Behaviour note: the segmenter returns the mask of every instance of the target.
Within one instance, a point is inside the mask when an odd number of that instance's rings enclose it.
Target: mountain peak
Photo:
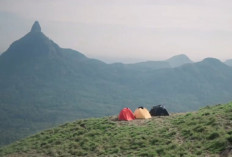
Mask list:
[[[184,54],[178,54],[180,55],[176,55],[168,59],[169,60],[182,59],[186,60],[190,61],[192,61],[188,58],[189,57]]]
[[[220,63],[221,64],[222,63],[219,59],[215,58],[211,58],[209,57],[204,59],[202,59],[204,60],[200,62],[202,62],[211,64],[216,65],[214,64],[219,64]]]
[[[192,63],[192,61],[184,54],[179,54],[181,55],[177,55],[172,57],[167,60],[166,60],[171,66],[172,67],[177,67],[187,63]]]
[[[41,28],[40,25],[38,21],[35,21],[31,29],[31,32],[41,32]]]
[[[225,71],[225,67],[229,67],[224,63],[219,60],[220,59],[214,58],[206,58],[202,60],[203,61],[198,62],[198,64],[211,67],[215,68],[215,67],[224,69]]]

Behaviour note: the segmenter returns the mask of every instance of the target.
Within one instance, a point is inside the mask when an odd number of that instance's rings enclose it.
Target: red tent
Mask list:
[[[119,121],[120,120],[123,120],[128,121],[136,119],[135,118],[135,117],[132,111],[128,108],[123,108],[125,109],[122,109],[118,116]]]

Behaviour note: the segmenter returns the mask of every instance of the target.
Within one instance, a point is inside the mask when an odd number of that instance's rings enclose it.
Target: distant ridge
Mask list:
[[[219,59],[215,58],[209,58],[211,57],[207,58],[206,58],[201,61],[203,62],[211,64],[223,64]]]
[[[170,65],[172,67],[176,67],[180,66],[184,64],[190,63],[194,63],[186,56],[187,55],[182,54],[174,56],[167,60],[166,60]]]
[[[172,57],[169,59],[162,61],[148,61],[142,62],[131,64],[126,64],[124,65],[131,69],[135,69],[143,71],[155,70],[160,69],[169,68],[173,68],[181,66],[185,64],[192,63],[193,63],[186,55],[182,54],[181,55],[177,55]]]

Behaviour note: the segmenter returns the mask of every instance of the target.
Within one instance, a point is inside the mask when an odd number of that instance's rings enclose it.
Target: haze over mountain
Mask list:
[[[60,45],[58,46],[70,48],[83,52],[88,57],[102,60],[108,63],[120,62],[127,63],[134,63],[149,60],[164,60],[168,58],[181,53],[185,54],[195,61],[200,61],[207,57],[214,57],[223,60],[232,58],[231,53],[232,46],[231,27],[232,1],[226,0],[209,0],[199,1],[189,0],[185,1],[161,0],[147,0],[143,1],[139,0],[129,1],[122,0],[112,1],[105,0],[97,1],[88,0],[82,1],[77,0],[65,1],[60,0],[47,2],[26,0],[22,2],[13,0],[2,0],[0,3],[0,22],[1,28],[0,43],[0,52],[4,51],[8,48],[10,43],[24,35],[35,19],[47,25],[43,28],[43,32]]]
[[[38,22],[34,22],[30,32],[20,39],[14,42],[0,57],[0,145],[6,144],[35,132],[67,121],[71,121],[80,118],[95,117],[118,114],[121,108],[126,107],[135,108],[142,105],[148,108],[155,104],[163,104],[172,112],[180,112],[194,110],[206,105],[211,104],[222,103],[230,101],[232,97],[232,68],[228,66],[216,59],[208,58],[200,62],[194,63],[184,55],[177,56],[165,61],[154,61],[132,64],[107,64],[98,60],[89,58],[77,51],[60,47],[41,32],[41,28]]]
[[[167,61],[170,65],[172,67],[177,67],[183,65],[183,64],[192,63],[192,62],[186,55],[182,54],[180,55],[174,56],[167,60]]]
[[[226,60],[224,63],[229,66],[232,66],[232,59],[228,59],[230,60]]]
[[[158,69],[169,68],[173,68],[178,67],[185,64],[189,63],[193,63],[186,55],[182,54],[180,55],[174,56],[169,59],[162,61],[150,61],[142,62],[131,64],[126,64],[125,66],[130,69],[135,69],[144,71],[144,70],[146,71]]]

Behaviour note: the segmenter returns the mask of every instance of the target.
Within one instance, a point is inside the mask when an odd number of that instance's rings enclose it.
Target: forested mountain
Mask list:
[[[223,103],[231,100],[232,96],[232,68],[228,66],[216,59],[208,58],[200,62],[194,63],[183,55],[164,61],[159,62],[155,61],[133,64],[107,64],[98,60],[91,59],[79,52],[74,50],[61,48],[42,33],[39,23],[35,22],[30,32],[20,39],[14,42],[0,57],[0,141],[0,145],[6,144],[42,129],[50,127],[64,122],[82,118],[118,114],[120,109],[127,106],[133,109],[142,105],[148,108],[155,104],[163,104],[172,112],[180,112],[184,111],[195,110],[202,106],[210,104]]]

